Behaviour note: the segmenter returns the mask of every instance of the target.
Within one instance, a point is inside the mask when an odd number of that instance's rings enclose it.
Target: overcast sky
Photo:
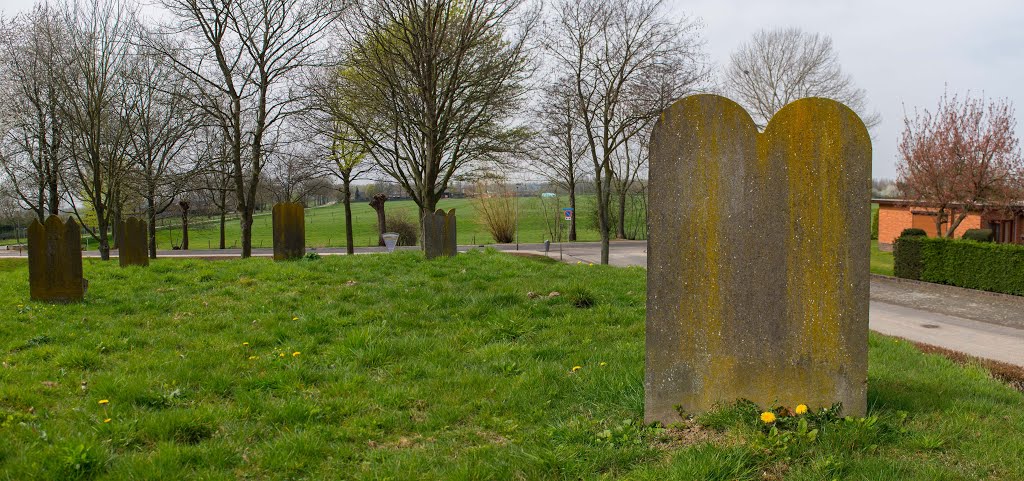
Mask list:
[[[1024,2],[1007,0],[952,1],[948,0],[861,0],[854,1],[816,0],[669,0],[676,10],[703,19],[708,53],[720,68],[727,64],[730,53],[760,29],[793,26],[831,36],[845,71],[851,75],[858,86],[866,90],[870,107],[882,114],[882,122],[874,131],[873,176],[894,178],[897,140],[903,125],[904,111],[913,112],[914,108],[934,108],[948,83],[950,93],[973,93],[990,97],[1007,97],[1015,104],[1018,120],[1017,135],[1024,134]]]
[[[951,93],[971,92],[988,96],[1009,98],[1017,106],[1018,137],[1024,132],[1024,2],[1009,0],[860,0],[854,1],[808,0],[668,0],[676,12],[698,17],[703,21],[707,49],[712,59],[720,68],[728,62],[729,54],[759,29],[794,26],[831,36],[844,68],[859,86],[867,91],[870,106],[882,114],[882,122],[874,131],[874,177],[895,177],[896,144],[906,110],[935,107],[947,83]],[[33,0],[3,0],[1,9],[7,16],[28,9]]]

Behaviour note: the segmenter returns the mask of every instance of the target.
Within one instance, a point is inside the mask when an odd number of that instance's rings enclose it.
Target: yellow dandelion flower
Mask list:
[[[294,357],[298,357],[301,353],[302,352],[296,351],[292,353],[293,358]]]
[[[109,423],[111,422],[111,418],[107,418],[102,421],[105,423]]]
[[[607,363],[605,362],[600,362],[599,365],[600,366],[602,367],[607,366]]]
[[[795,409],[795,413],[798,415],[802,415],[807,413],[808,411],[808,407],[803,404],[799,404]]]
[[[594,264],[593,263],[589,263],[589,266],[593,266]]]
[[[293,316],[292,320],[295,321],[299,319],[297,316]]]
[[[282,353],[279,353],[279,357],[283,357],[281,358],[285,357],[285,353],[284,352],[280,352]]]
[[[572,367],[572,372],[576,372],[582,369],[582,367],[577,365]]]
[[[243,342],[242,344],[243,346],[247,347],[249,346],[249,342]]]
[[[106,405],[109,404],[109,400],[105,399],[103,399],[98,401],[98,404],[102,405]]]
[[[772,423],[776,421],[776,417],[774,413],[770,412],[764,412],[760,415],[760,419],[763,423],[768,424]]]

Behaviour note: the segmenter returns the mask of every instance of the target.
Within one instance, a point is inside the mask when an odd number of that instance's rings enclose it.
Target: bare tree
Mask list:
[[[189,177],[198,171],[199,163],[189,155],[188,150],[197,130],[198,114],[188,97],[186,82],[163,55],[153,52],[144,51],[138,53],[132,69],[128,74],[129,84],[129,113],[132,119],[131,146],[128,156],[130,175],[129,188],[145,201],[145,212],[148,219],[149,253],[151,258],[156,258],[156,217],[167,210],[186,189]]]
[[[1015,132],[1016,121],[1012,103],[1006,100],[987,101],[983,98],[973,98],[969,96],[962,100],[944,95],[934,113],[926,111],[907,117],[898,148],[900,156],[897,161],[898,181],[902,191],[917,199],[926,201],[937,207],[936,233],[949,238],[970,212],[1001,207],[1024,199],[1021,181],[1024,177],[1024,161]],[[948,221],[947,229],[941,226]]]
[[[21,206],[33,211],[41,222],[48,215],[58,215],[60,206],[60,173],[65,162],[65,154],[61,145],[63,134],[58,109],[59,96],[58,81],[63,72],[57,55],[64,41],[63,25],[57,11],[44,4],[37,4],[31,11],[17,16],[9,21],[0,21],[0,109],[3,113],[0,122],[6,134],[0,137],[0,171],[5,175],[8,189]]]
[[[621,239],[628,238],[626,231],[627,207],[628,198],[632,188],[640,179],[640,174],[646,170],[648,159],[648,145],[650,137],[649,129],[645,129],[631,136],[614,152],[612,162],[612,184],[616,199],[617,210],[616,221],[616,238]]]
[[[324,36],[328,28],[341,14],[345,4],[334,0],[161,0],[161,4],[178,20],[168,31],[186,33],[187,37],[180,46],[187,54],[176,63],[177,67],[191,79],[198,103],[212,124],[222,127],[226,135],[236,206],[240,214],[242,257],[250,257],[252,252],[252,224],[269,141],[273,140],[275,131],[301,110],[303,103],[293,83],[299,71],[325,58]]]
[[[61,98],[59,108],[70,165],[62,179],[68,196],[68,203],[85,230],[97,241],[102,260],[110,260],[110,241],[108,234],[118,215],[123,195],[123,182],[127,164],[126,159],[131,126],[125,76],[126,68],[132,54],[131,39],[135,25],[135,13],[121,0],[99,0],[89,3],[66,5],[62,15],[68,38],[60,50],[59,61],[67,67],[67,74],[60,77],[58,92]],[[96,224],[91,226],[85,221],[76,201],[78,197],[91,208]]]
[[[328,157],[330,164],[329,173],[341,181],[341,196],[344,207],[346,240],[346,253],[350,255],[354,254],[353,225],[351,207],[352,196],[351,187],[354,181],[364,176],[373,170],[370,162],[365,161],[366,152],[362,144],[353,140],[353,133],[343,122],[334,121],[335,130],[333,134]]]
[[[219,249],[226,249],[226,223],[227,213],[233,208],[231,195],[233,191],[231,165],[228,152],[227,134],[217,127],[204,127],[197,132],[198,148],[198,156],[204,159],[199,163],[203,166],[200,176],[192,181],[192,190],[198,193],[203,201],[214,207],[214,211],[219,217]]]
[[[382,171],[396,180],[420,208],[420,217],[433,210],[455,175],[469,175],[480,165],[500,162],[501,154],[520,149],[525,131],[510,125],[524,95],[528,63],[527,37],[529,20],[518,15],[524,0],[372,0],[362,3],[349,24],[348,32],[351,44],[337,85],[342,100],[331,114],[349,127]]]
[[[535,107],[535,118],[540,126],[534,137],[532,153],[528,158],[526,169],[535,174],[539,175],[556,186],[566,190],[569,200],[569,207],[573,209],[574,214],[570,220],[568,240],[575,241],[577,237],[576,201],[577,185],[585,173],[585,169],[590,162],[587,153],[587,145],[577,113],[576,96],[569,79],[563,77],[557,82],[544,86],[539,104]]]
[[[827,35],[805,32],[798,28],[760,30],[746,43],[733,53],[725,73],[724,86],[727,94],[746,108],[760,128],[764,129],[773,115],[790,102],[807,97],[823,97],[839,101],[856,111],[870,130],[880,123],[881,117],[877,112],[869,111],[865,90],[856,87],[851,77],[843,71],[831,39]]]
[[[579,120],[585,135],[597,199],[598,229],[601,236],[601,263],[608,264],[611,222],[609,215],[614,152],[640,131],[673,100],[703,86],[710,74],[702,49],[699,23],[686,18],[674,19],[666,12],[662,0],[560,0],[555,5],[550,27],[545,39],[545,48],[552,62],[552,68],[568,73]],[[672,79],[670,84],[660,85],[665,79]],[[664,95],[663,89],[669,89],[670,95]]]

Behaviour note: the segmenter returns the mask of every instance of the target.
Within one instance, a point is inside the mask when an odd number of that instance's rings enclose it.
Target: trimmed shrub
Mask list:
[[[897,276],[925,281],[981,290],[1024,296],[1024,246],[1012,244],[985,243],[937,238],[911,236],[898,238],[896,246],[894,268]]]
[[[972,240],[978,242],[992,242],[994,238],[993,231],[990,229],[968,229],[963,233],[962,239],[967,240]]]
[[[927,236],[927,233],[923,229],[917,228],[906,228],[901,232],[900,237],[911,236]]]

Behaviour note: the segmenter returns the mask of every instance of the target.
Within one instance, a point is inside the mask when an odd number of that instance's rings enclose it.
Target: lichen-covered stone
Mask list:
[[[86,288],[86,282],[83,277],[81,238],[81,228],[71,217],[65,224],[58,216],[52,215],[42,224],[34,219],[28,230],[28,253],[30,296],[32,300],[50,302],[77,302],[83,299]]]
[[[147,248],[149,246],[147,241],[148,237],[146,221],[134,217],[130,217],[122,222],[120,226],[118,255],[120,267],[133,266],[140,266],[144,267],[149,265],[149,260]]]
[[[871,142],[869,135],[858,115],[838,102],[814,97],[793,102],[776,114],[762,134],[742,107],[721,96],[699,95],[681,99],[661,114],[651,139],[645,413],[647,421],[673,422],[680,419],[679,411],[694,413],[742,398],[766,407],[771,405],[825,407],[840,401],[849,414],[865,413],[866,393]]]
[[[305,235],[304,208],[301,203],[287,202],[274,205],[272,211],[273,237],[273,257],[275,261],[301,259],[305,254]]]
[[[423,241],[425,257],[429,259],[441,256],[452,257],[457,254],[457,235],[455,209],[451,209],[447,214],[439,208],[436,212],[426,214],[423,219],[423,228],[424,232]]]

